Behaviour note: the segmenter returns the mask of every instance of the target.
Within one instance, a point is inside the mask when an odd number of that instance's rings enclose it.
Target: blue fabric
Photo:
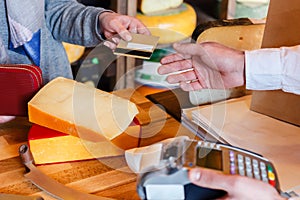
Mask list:
[[[41,36],[40,38],[41,32],[39,29],[38,32],[34,33],[32,39],[28,42],[23,45],[24,50],[28,56],[29,57],[30,57],[33,62],[36,66],[40,66],[40,46],[41,40],[40,42]]]
[[[35,33],[40,29],[40,67],[43,73],[43,79],[45,83],[59,76],[69,78],[73,78],[71,69],[66,52],[62,44],[62,41],[89,47],[95,46],[101,42],[100,28],[98,18],[100,13],[106,11],[104,8],[87,7],[79,3],[75,0],[37,0],[42,4],[44,4],[44,14],[42,17],[42,23],[39,29],[30,29]],[[0,0],[0,39],[2,43],[0,41],[0,54],[2,55],[7,54],[8,59],[2,58],[0,56],[0,63],[4,63],[8,61],[12,64],[17,64],[24,63],[29,64],[34,62],[38,63],[38,57],[34,54],[33,58],[29,56],[30,49],[34,46],[27,46],[25,51],[24,47],[12,50],[9,46],[11,41],[10,42],[9,24],[7,16],[7,11],[5,5],[5,0]],[[16,3],[20,1],[26,5],[21,9],[26,10],[28,5],[35,1],[27,0],[7,0],[7,1]],[[19,12],[20,17],[25,15],[21,12]],[[25,43],[31,42],[31,37],[30,40]]]
[[[41,36],[41,31],[39,30],[38,32],[34,33],[33,38],[28,42],[23,45],[16,48],[14,48],[12,42],[10,42],[9,49],[17,53],[28,57],[36,66],[40,66],[40,48],[41,40],[40,42]]]

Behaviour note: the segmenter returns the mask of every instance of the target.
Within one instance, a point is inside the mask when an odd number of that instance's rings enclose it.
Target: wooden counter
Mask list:
[[[118,199],[134,200],[139,198],[136,192],[136,175],[129,170],[123,157],[115,157],[98,160],[94,160],[45,165],[37,167],[50,177],[70,187],[84,192],[91,193],[96,195]],[[26,143],[27,139],[27,134],[31,126],[26,117],[19,117],[14,120],[5,124],[0,124],[0,193],[28,195],[36,194],[40,195],[46,199],[54,199],[43,192],[24,177],[25,169],[18,155],[18,149],[20,145]],[[145,146],[164,139],[178,135],[186,135],[193,137],[192,133],[181,125],[180,123],[140,94],[132,90],[119,90],[117,94],[126,98],[130,98],[139,108],[140,112],[137,117],[141,123],[142,127],[142,137],[140,140],[140,146]]]

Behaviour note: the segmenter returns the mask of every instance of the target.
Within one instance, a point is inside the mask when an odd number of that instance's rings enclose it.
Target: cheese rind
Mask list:
[[[84,54],[85,48],[84,46],[77,45],[63,42],[63,45],[66,51],[69,62],[72,63],[76,61]]]
[[[197,18],[196,13],[193,8],[189,4],[183,3],[180,10],[169,13],[165,15],[154,15],[148,16],[141,13],[137,13],[136,18],[142,21],[145,25],[150,31],[152,35],[160,37],[158,44],[168,44],[180,41],[185,39],[191,36],[196,26]]]
[[[107,157],[123,155],[124,154],[124,150],[134,148],[138,146],[140,130],[140,126],[136,123],[132,123],[126,130],[126,131],[112,141],[106,140],[96,142],[84,140],[78,137],[63,133],[34,124],[32,126],[29,132],[28,136],[28,140],[29,144],[34,160],[36,164],[44,164],[65,162],[85,160]]]
[[[227,46],[230,47],[241,50],[252,50],[261,48],[262,41],[264,30],[265,25],[263,24],[254,24],[252,25],[244,25],[217,27],[210,28],[202,32],[199,36],[197,40],[198,43],[203,42],[211,41],[213,42],[217,42]],[[223,36],[226,35],[226,37]]]
[[[123,132],[124,132],[138,112],[138,110],[135,104],[127,100],[117,96],[97,89],[75,81],[70,79],[60,77],[53,80],[46,85],[32,98],[28,104],[29,121],[36,124],[64,133],[83,138],[86,140],[103,140],[103,136],[108,139],[111,140],[118,136]]]

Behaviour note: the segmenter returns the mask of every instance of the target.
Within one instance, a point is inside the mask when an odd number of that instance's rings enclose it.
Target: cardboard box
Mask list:
[[[253,91],[252,96],[251,106],[250,109],[252,110],[281,120],[287,122],[300,126],[300,96],[298,95],[293,94],[284,92],[279,90],[276,90],[272,91]]]
[[[288,0],[284,1],[280,0],[270,0],[270,3],[268,13],[262,45],[262,48],[276,47],[287,46],[292,46],[300,44],[300,33],[299,35],[300,24],[296,23],[300,21],[300,7],[299,0]],[[296,125],[300,126],[300,95],[297,95],[284,92],[280,90],[274,91],[253,91],[252,100],[250,108],[252,110]]]

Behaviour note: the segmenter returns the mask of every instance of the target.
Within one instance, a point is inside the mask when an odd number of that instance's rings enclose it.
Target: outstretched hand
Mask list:
[[[180,87],[184,90],[188,91],[193,90],[197,90],[205,88],[220,89],[225,89],[244,85],[244,66],[245,60],[243,51],[236,50],[214,42],[207,42],[205,43],[191,44],[193,43],[181,44],[177,43],[173,45],[176,52],[161,59],[161,65],[158,70],[158,74],[167,74],[175,72],[185,71],[181,73],[172,74],[167,77],[167,81],[170,83],[180,83]]]

